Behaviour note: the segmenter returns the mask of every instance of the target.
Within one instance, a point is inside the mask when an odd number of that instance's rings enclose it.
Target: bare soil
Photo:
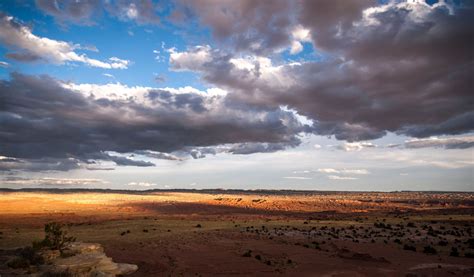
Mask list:
[[[67,223],[69,233],[81,241],[103,244],[106,254],[117,262],[136,264],[140,268],[133,276],[212,276],[217,275],[276,276],[474,276],[474,193],[399,192],[395,193],[344,192],[271,192],[224,192],[220,191],[194,192],[151,192],[145,193],[32,191],[28,192],[0,192],[0,248],[7,249],[25,246],[43,236],[43,224],[53,221]]]

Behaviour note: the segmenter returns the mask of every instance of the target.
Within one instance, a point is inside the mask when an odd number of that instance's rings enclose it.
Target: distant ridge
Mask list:
[[[111,193],[132,194],[143,195],[153,193],[171,192],[194,193],[219,194],[246,194],[250,195],[254,194],[267,195],[318,195],[341,194],[376,193],[431,193],[435,194],[444,193],[462,193],[471,194],[474,192],[460,191],[410,191],[406,190],[398,191],[335,191],[313,190],[295,190],[257,189],[253,190],[249,189],[159,189],[137,190],[115,189],[99,189],[77,188],[21,188],[17,189],[5,188],[0,188],[0,192],[37,192],[60,193],[78,193],[82,192],[105,193]]]

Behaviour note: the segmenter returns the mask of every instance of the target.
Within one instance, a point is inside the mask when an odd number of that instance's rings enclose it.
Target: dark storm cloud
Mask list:
[[[210,27],[214,38],[238,50],[247,50],[260,53],[263,53],[285,47],[290,41],[289,35],[291,31],[292,21],[292,11],[297,7],[293,1],[280,0],[270,1],[256,1],[248,0],[238,1],[226,0],[222,1],[208,0],[178,0],[176,9],[172,16],[175,21],[178,14],[180,19],[189,22],[194,18],[203,25]]]
[[[0,161],[4,170],[13,170],[41,159],[50,159],[55,162],[45,170],[53,170],[54,165],[59,170],[67,170],[78,167],[80,163],[91,164],[95,160],[111,161],[119,165],[152,166],[152,162],[138,160],[131,156],[110,154],[109,152],[124,153],[133,153],[154,158],[172,159],[170,155],[159,155],[155,152],[169,153],[196,147],[212,146],[230,143],[262,142],[294,145],[296,135],[305,129],[291,113],[280,110],[264,110],[241,106],[223,96],[206,96],[198,94],[182,93],[172,94],[166,91],[152,90],[144,94],[145,102],[140,102],[136,99],[121,100],[97,97],[67,88],[66,84],[47,76],[35,77],[13,73],[10,80],[0,81],[0,156],[19,160],[13,167],[11,161]]]
[[[174,107],[178,109],[188,108],[198,113],[204,112],[207,110],[204,106],[204,101],[202,96],[192,93],[188,93],[174,94],[168,91],[162,90],[152,90],[148,92],[147,97],[153,102],[158,102],[165,103]]]
[[[373,139],[384,136],[388,131],[415,137],[449,134],[461,134],[474,130],[473,109],[474,101],[472,77],[474,73],[473,41],[474,33],[474,10],[472,5],[463,4],[456,6],[439,3],[431,6],[421,2],[410,3],[396,2],[372,7],[373,1],[303,1],[295,16],[297,23],[309,29],[316,51],[323,51],[326,58],[322,61],[311,61],[267,66],[257,58],[250,60],[250,66],[239,67],[234,58],[226,52],[204,48],[191,48],[186,53],[171,53],[170,60],[173,69],[199,72],[205,81],[223,87],[232,92],[230,97],[256,106],[272,108],[284,104],[315,121],[313,128],[315,133],[350,141]],[[241,21],[236,21],[225,29],[238,28]],[[258,28],[258,23],[248,21],[248,28]],[[225,13],[233,13],[231,4]],[[260,34],[263,40],[268,34],[263,31]],[[207,20],[204,14],[203,22]]]
[[[32,172],[51,171],[67,171],[80,168],[80,161],[75,159],[69,158],[62,159],[52,158],[25,159],[8,158],[0,159],[0,171],[28,171]]]
[[[290,142],[286,143],[244,143],[236,145],[230,148],[228,152],[235,154],[239,154],[244,155],[256,153],[270,153],[280,151],[292,147],[298,146],[301,142],[299,138],[294,138],[294,140]]]
[[[343,40],[347,34],[353,27],[353,23],[360,20],[362,17],[363,10],[376,4],[377,0],[354,0],[350,1],[342,0],[320,0],[316,1],[308,0],[301,1],[301,11],[297,16],[302,25],[311,29],[311,35],[315,44],[318,49],[324,49],[329,51],[333,51],[340,48],[344,44],[348,42]]]

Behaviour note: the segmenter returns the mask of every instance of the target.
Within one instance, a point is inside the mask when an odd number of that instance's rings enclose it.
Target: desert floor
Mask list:
[[[96,242],[103,245],[107,254],[117,262],[137,264],[139,269],[133,276],[212,276],[216,275],[291,276],[474,276],[474,193],[433,193],[411,192],[392,193],[332,192],[299,193],[291,192],[231,192],[218,191],[205,193],[191,192],[153,192],[143,193],[42,191],[38,192],[0,192],[0,248],[6,249],[29,245],[44,236],[43,224],[54,221],[65,223],[70,234],[85,242]]]

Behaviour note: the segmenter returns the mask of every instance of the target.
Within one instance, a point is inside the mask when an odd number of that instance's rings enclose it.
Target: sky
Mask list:
[[[474,191],[474,5],[473,1],[310,0],[288,1],[217,0],[133,1],[121,0],[47,1],[8,0],[0,2],[0,188],[98,188],[139,190],[146,189],[256,189],[398,191],[405,190]]]

